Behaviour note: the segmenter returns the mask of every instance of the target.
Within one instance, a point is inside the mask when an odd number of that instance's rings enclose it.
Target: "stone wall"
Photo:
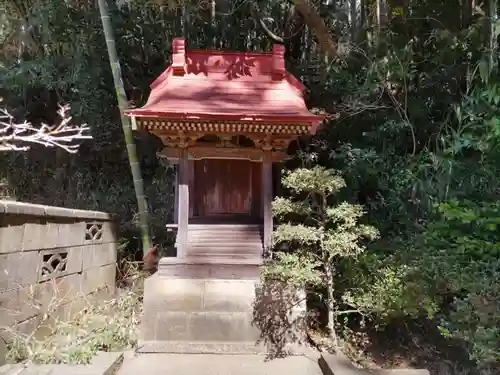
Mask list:
[[[90,299],[114,293],[115,283],[117,247],[118,236],[116,216],[101,212],[86,211],[0,200],[0,336],[9,338],[8,332],[13,330],[28,334],[36,330],[46,318],[67,319],[75,311],[81,310]],[[0,365],[3,358],[0,341]]]

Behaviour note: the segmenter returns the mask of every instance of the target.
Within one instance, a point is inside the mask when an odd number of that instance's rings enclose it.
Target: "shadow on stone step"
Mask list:
[[[280,358],[293,354],[294,348],[303,346],[307,342],[305,333],[306,323],[306,319],[305,292],[294,290],[283,283],[278,281],[268,281],[260,283],[256,288],[255,293],[253,320],[252,324],[260,330],[260,338],[257,344],[262,344],[266,347],[266,351],[269,359]]]

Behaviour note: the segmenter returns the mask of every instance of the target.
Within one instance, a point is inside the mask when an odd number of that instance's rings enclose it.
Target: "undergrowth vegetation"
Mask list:
[[[142,295],[137,291],[123,291],[115,298],[110,300],[89,302],[87,306],[75,314],[68,320],[57,319],[51,323],[50,331],[44,333],[43,338],[33,334],[25,335],[16,332],[8,346],[7,361],[14,363],[58,364],[56,363],[88,364],[98,351],[118,351],[134,348],[137,342],[140,319],[142,308]]]
[[[1,327],[0,335],[3,339],[7,338],[7,350],[6,359],[8,363],[39,364],[89,364],[98,351],[121,351],[135,348],[137,343],[142,312],[143,289],[145,274],[142,270],[139,262],[135,261],[133,255],[126,251],[128,241],[122,238],[118,246],[116,288],[112,293],[108,288],[96,291],[88,296],[76,295],[74,300],[68,303],[67,295],[62,295],[58,288],[57,279],[47,281],[52,287],[52,295],[49,301],[47,294],[39,297],[45,300],[37,300],[36,293],[30,293],[23,308],[28,308],[38,312],[41,318],[32,332],[26,333],[10,327]],[[17,314],[17,311],[6,311],[7,314]]]

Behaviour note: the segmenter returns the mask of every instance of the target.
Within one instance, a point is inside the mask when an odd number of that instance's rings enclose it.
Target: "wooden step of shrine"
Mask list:
[[[220,233],[216,233],[208,235],[192,234],[188,234],[188,241],[191,243],[202,243],[206,241],[216,242],[222,245],[225,244],[229,247],[231,243],[245,244],[247,243],[254,244],[258,244],[262,245],[262,239],[258,233],[253,235],[226,234]]]
[[[261,257],[261,253],[258,248],[256,249],[248,248],[250,249],[239,249],[238,248],[239,252],[234,251],[232,248],[228,248],[225,252],[223,249],[216,247],[203,247],[199,248],[189,248],[187,252],[188,257],[195,258],[205,258],[228,259],[258,259]]]
[[[211,258],[219,261],[222,265],[227,260],[255,261],[259,263],[262,256],[263,247],[262,242],[262,227],[259,225],[247,224],[191,224],[188,228],[188,246],[186,253],[188,258],[199,259],[206,259]]]
[[[228,229],[214,230],[216,229],[208,230],[198,230],[190,228],[188,230],[188,239],[192,241],[214,240],[218,240],[219,242],[232,241],[240,241],[249,242],[262,243],[262,236],[260,230],[246,231],[232,231]]]
[[[188,232],[191,234],[210,235],[208,234],[242,235],[249,235],[260,234],[263,228],[259,225],[247,224],[238,224],[234,225],[230,224],[190,224],[188,227]]]
[[[240,240],[244,240],[247,242],[256,242],[254,243],[262,242],[262,226],[249,224],[244,225],[240,224],[235,225],[229,224],[220,225],[210,224],[192,224],[188,226],[188,239],[195,241],[199,241],[203,239],[214,239],[222,241],[227,239]]]
[[[224,223],[220,224],[216,223],[201,224],[203,223],[192,224],[190,223],[188,227],[195,230],[216,230],[225,229],[245,231],[259,230],[263,229],[261,224],[239,223],[232,224],[228,223]]]
[[[206,237],[200,238],[188,238],[188,243],[190,247],[198,247],[208,245],[216,245],[222,248],[229,248],[234,247],[235,249],[240,248],[245,248],[249,247],[253,248],[258,247],[262,248],[262,241],[258,241],[257,239],[249,239],[227,238],[222,237],[220,238],[213,237],[215,238]]]
[[[211,241],[208,240],[204,241],[191,242],[188,246],[188,250],[197,251],[201,251],[204,249],[208,249],[215,252],[229,253],[242,254],[248,252],[254,252],[261,253],[262,249],[262,243],[251,243],[245,242],[239,243],[234,241],[228,242],[223,242],[216,240]]]

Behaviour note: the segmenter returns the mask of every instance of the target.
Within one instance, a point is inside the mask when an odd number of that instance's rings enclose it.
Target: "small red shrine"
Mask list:
[[[145,317],[155,322],[143,327],[144,340],[148,342],[213,341],[224,332],[233,327],[234,317],[228,326],[221,326],[220,319],[230,313],[234,315],[234,307],[212,309],[206,306],[206,300],[219,301],[235,298],[253,299],[252,292],[241,290],[241,281],[257,282],[263,251],[270,246],[273,227],[271,208],[274,187],[279,184],[278,165],[287,158],[287,149],[290,143],[303,135],[315,133],[318,123],[325,117],[315,115],[308,111],[303,98],[304,86],[285,69],[284,46],[274,45],[271,53],[251,53],[205,50],[187,50],[183,39],[175,39],[172,44],[172,63],[151,85],[151,92],[147,102],[142,108],[127,110],[134,127],[156,135],[166,145],[161,154],[177,165],[174,221],[177,228],[177,258],[161,258],[158,273],[146,282],[144,302]],[[217,313],[219,323],[210,332],[210,313]],[[220,281],[225,288],[215,296],[208,292]],[[159,325],[176,325],[176,333],[161,331]],[[190,284],[192,289],[182,289],[177,296],[173,286],[182,281],[183,288]],[[230,280],[241,280],[232,293]],[[158,299],[169,300],[169,304],[158,308]],[[238,342],[228,333],[221,341]],[[162,289],[168,289],[169,297],[158,295]],[[239,312],[248,314],[248,307]]]

